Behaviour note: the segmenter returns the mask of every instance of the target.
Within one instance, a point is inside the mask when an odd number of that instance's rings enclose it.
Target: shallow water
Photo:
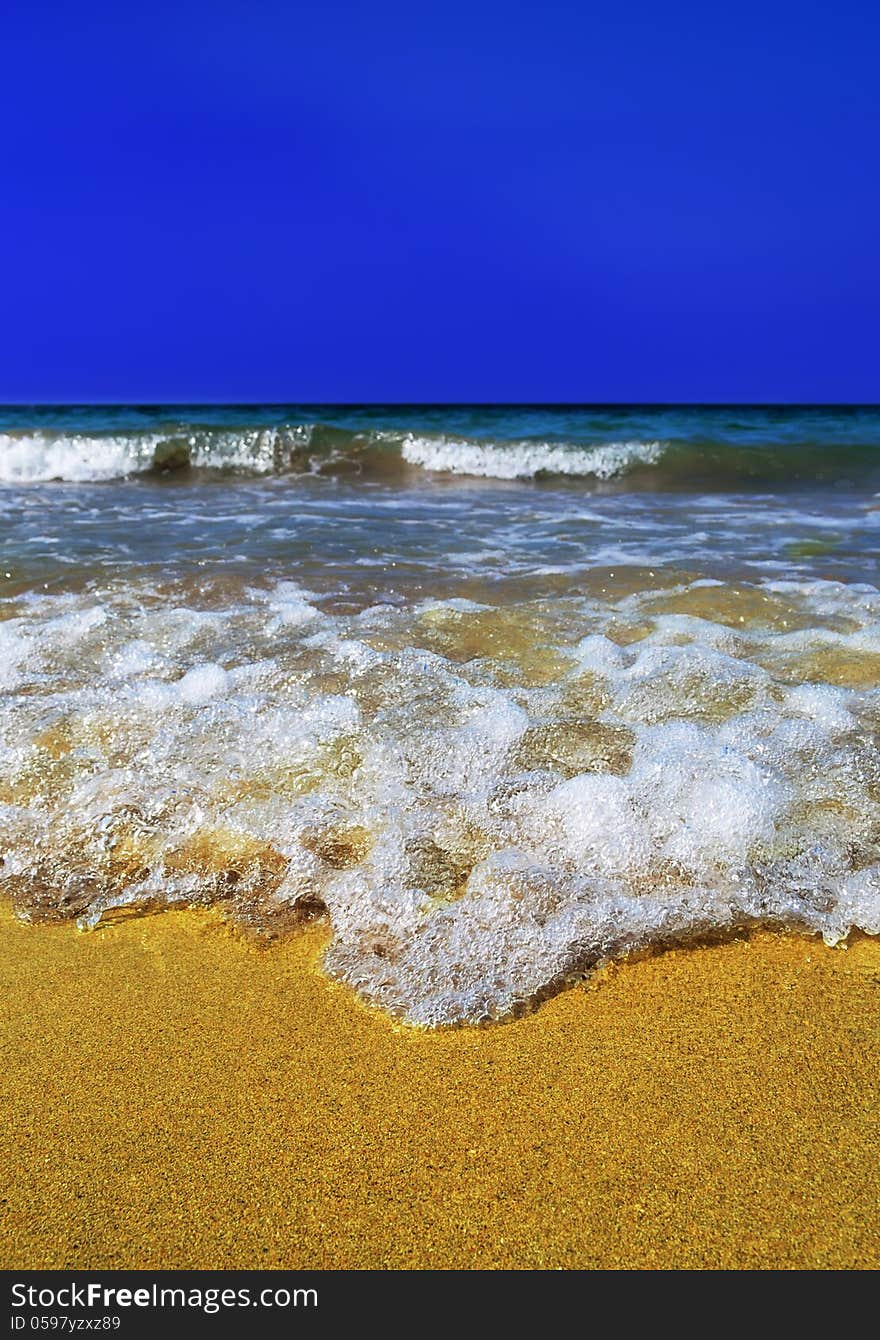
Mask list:
[[[215,901],[258,936],[282,933],[314,915],[331,920],[327,969],[394,1014],[425,1024],[477,1021],[514,1014],[598,961],[644,946],[757,924],[810,928],[836,943],[854,927],[880,933],[880,413],[866,410],[264,409],[22,410],[0,412],[0,881],[23,917],[76,919],[83,927],[146,905]]]

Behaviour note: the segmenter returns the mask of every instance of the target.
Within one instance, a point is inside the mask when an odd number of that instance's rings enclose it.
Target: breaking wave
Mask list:
[[[391,481],[435,477],[468,477],[504,481],[560,480],[627,489],[753,489],[766,485],[851,483],[869,487],[880,484],[880,453],[875,445],[811,443],[744,444],[720,441],[635,440],[566,441],[464,437],[446,432],[404,431],[381,428],[357,431],[332,425],[303,423],[270,427],[218,427],[178,425],[159,431],[76,432],[15,430],[0,434],[0,483],[19,485],[57,481],[78,482],[120,480],[155,474],[181,479],[206,473],[233,476],[308,475]]]
[[[593,477],[604,481],[626,474],[634,465],[655,465],[664,453],[660,442],[623,442],[576,448],[559,444],[525,442],[504,444],[454,441],[447,438],[411,437],[405,439],[401,454],[405,461],[430,471],[502,479],[536,479],[557,476]]]

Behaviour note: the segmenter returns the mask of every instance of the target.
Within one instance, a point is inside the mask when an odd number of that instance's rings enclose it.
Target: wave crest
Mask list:
[[[594,477],[602,481],[617,477],[637,465],[654,465],[660,460],[665,447],[658,441],[648,442],[634,441],[605,443],[587,448],[553,443],[522,442],[503,444],[456,440],[443,437],[436,438],[409,436],[404,442],[402,454],[404,461],[431,471],[499,479],[537,479],[555,476]]]

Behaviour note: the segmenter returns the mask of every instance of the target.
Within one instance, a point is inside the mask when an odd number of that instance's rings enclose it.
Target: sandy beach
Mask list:
[[[0,1269],[12,1283],[10,1330],[196,1331],[245,1314],[249,1335],[289,1332],[301,1306],[371,1319],[476,1315],[475,1290],[499,1326],[506,1310],[550,1325],[572,1299],[592,1322],[595,1271],[877,1271],[880,1252],[880,318],[877,7],[656,5],[266,5],[110,6],[14,6],[0,91],[14,132],[3,158],[4,351],[0,374]],[[70,1271],[91,1282],[138,1270],[156,1293],[69,1292]],[[292,1272],[229,1299],[232,1272]]]
[[[0,962],[4,1007],[0,1065],[4,1116],[0,1149],[6,1184],[0,1209],[0,1264],[5,1267],[876,1267],[880,1262],[876,1144],[880,1032],[876,1020],[880,944],[865,937],[834,951],[811,939],[763,933],[724,944],[652,955],[602,971],[514,1024],[429,1033],[393,1024],[323,977],[318,964],[326,933],[319,924],[270,948],[256,948],[210,913],[174,912],[125,920],[92,933],[19,924],[3,910]]]

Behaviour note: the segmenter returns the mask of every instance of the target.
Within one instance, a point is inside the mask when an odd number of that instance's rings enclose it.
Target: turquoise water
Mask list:
[[[326,970],[393,1014],[423,1025],[486,1021],[516,1014],[596,963],[646,945],[696,939],[754,925],[805,930],[838,944],[855,928],[880,934],[880,410],[861,408],[281,407],[9,409],[0,414],[0,888],[28,920],[74,920],[85,928],[132,908],[214,903],[251,934],[270,939],[319,914],[331,924]]]

